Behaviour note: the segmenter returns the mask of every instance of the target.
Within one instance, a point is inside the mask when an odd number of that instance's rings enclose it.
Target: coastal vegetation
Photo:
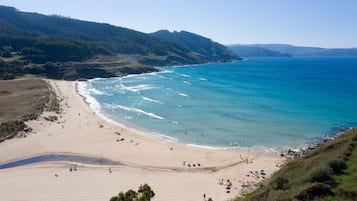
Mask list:
[[[59,112],[59,101],[55,95],[50,89],[48,85],[44,80],[36,79],[21,79],[23,80],[0,81],[0,141],[13,137],[20,131],[27,130],[31,130],[25,125],[24,121],[31,120],[37,118],[46,108],[52,111]]]
[[[336,200],[353,201],[357,196],[357,185],[356,181],[357,177],[357,129],[353,129],[344,134],[340,135],[335,139],[322,144],[312,151],[304,156],[291,161],[284,166],[270,178],[268,182],[264,183],[260,188],[251,193],[249,193],[242,197],[235,199],[235,201],[263,201],[274,200],[278,201],[293,200]]]
[[[233,52],[228,49],[224,46],[216,42],[215,42],[208,38],[192,33],[186,31],[182,31],[178,32],[177,31],[171,32],[167,30],[160,30],[151,34],[154,36],[168,41],[169,41],[183,45],[186,48],[191,50],[202,57],[207,61],[211,60],[224,61],[229,61],[233,58],[236,59],[240,59],[239,57],[234,55]]]
[[[151,188],[148,184],[140,185],[140,186],[137,192],[131,189],[124,193],[125,192],[120,192],[117,196],[113,196],[110,200],[111,201],[150,201],[155,195],[154,191]]]
[[[60,16],[49,16],[33,13],[21,12],[11,7],[0,6],[0,79],[12,79],[30,74],[47,78],[73,80],[81,78],[110,77],[147,72],[157,71],[154,66],[193,64],[222,61],[227,61],[240,58],[225,47],[201,36],[190,34],[190,41],[196,41],[195,45],[200,45],[205,48],[199,50],[180,41],[175,41],[164,39],[151,34],[147,34],[121,27],[113,26],[108,24],[83,21]],[[204,51],[206,46],[215,51]]]

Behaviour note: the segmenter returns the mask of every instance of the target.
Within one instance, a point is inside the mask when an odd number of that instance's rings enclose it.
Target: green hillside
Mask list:
[[[152,66],[194,64],[236,59],[236,54],[225,55],[226,48],[213,53],[209,51],[198,53],[183,44],[166,40],[147,34],[121,27],[113,26],[108,24],[91,22],[56,16],[48,16],[35,13],[22,12],[10,7],[0,6],[0,77],[5,80],[28,74],[33,74],[52,78],[69,79],[100,77],[110,77],[125,74],[156,71]]]
[[[316,149],[302,157],[289,162],[285,166],[272,176],[268,182],[254,192],[248,195],[244,198],[238,198],[234,201],[272,201],[304,200],[348,201],[356,200],[357,196],[357,129],[352,129],[345,134],[341,135],[335,139],[319,146]]]
[[[170,32],[167,30],[161,30],[156,32],[152,33],[152,35],[165,40],[172,42],[178,43],[191,50],[199,57],[203,58],[204,62],[219,61],[229,61],[233,59],[237,60],[241,58],[221,44],[215,42],[208,38],[192,33],[184,31],[176,32],[178,31]]]

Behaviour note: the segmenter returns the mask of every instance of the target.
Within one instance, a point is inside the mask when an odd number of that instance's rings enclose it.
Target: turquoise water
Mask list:
[[[252,58],[242,61],[236,61],[232,63],[217,63],[193,66],[175,67],[164,67],[162,72],[107,79],[93,80],[80,85],[80,90],[92,104],[92,107],[111,119],[135,127],[151,131],[157,134],[168,136],[185,143],[218,147],[236,146],[249,147],[270,147],[299,146],[333,133],[341,127],[357,125],[357,58]]]

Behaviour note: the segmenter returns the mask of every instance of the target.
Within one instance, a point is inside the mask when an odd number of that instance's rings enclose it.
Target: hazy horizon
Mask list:
[[[342,2],[335,0],[325,1],[321,0],[313,1],[306,0],[290,2],[280,0],[260,1],[241,1],[225,0],[220,2],[199,0],[192,2],[185,0],[180,1],[176,0],[169,1],[159,0],[153,2],[124,0],[120,1],[108,0],[103,0],[99,3],[84,0],[72,1],[67,0],[59,1],[42,1],[0,0],[0,5],[15,7],[22,12],[34,12],[47,15],[56,15],[94,22],[106,23],[116,26],[125,27],[146,33],[150,33],[164,29],[171,31],[179,31],[183,30],[195,33],[209,38],[215,41],[226,45],[241,44],[290,44],[296,46],[301,46],[331,48],[357,48],[357,29],[355,25],[357,1],[348,0]]]

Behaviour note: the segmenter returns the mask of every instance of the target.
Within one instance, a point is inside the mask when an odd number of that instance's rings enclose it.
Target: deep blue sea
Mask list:
[[[87,99],[91,107],[110,119],[135,128],[146,130],[158,135],[168,136],[183,143],[217,147],[269,147],[280,148],[286,146],[300,146],[314,141],[328,135],[332,135],[342,127],[357,126],[357,58],[298,58],[251,58],[230,63],[216,63],[192,66],[170,67],[161,68],[161,72],[106,79],[100,79],[83,82],[79,85],[79,90]]]

